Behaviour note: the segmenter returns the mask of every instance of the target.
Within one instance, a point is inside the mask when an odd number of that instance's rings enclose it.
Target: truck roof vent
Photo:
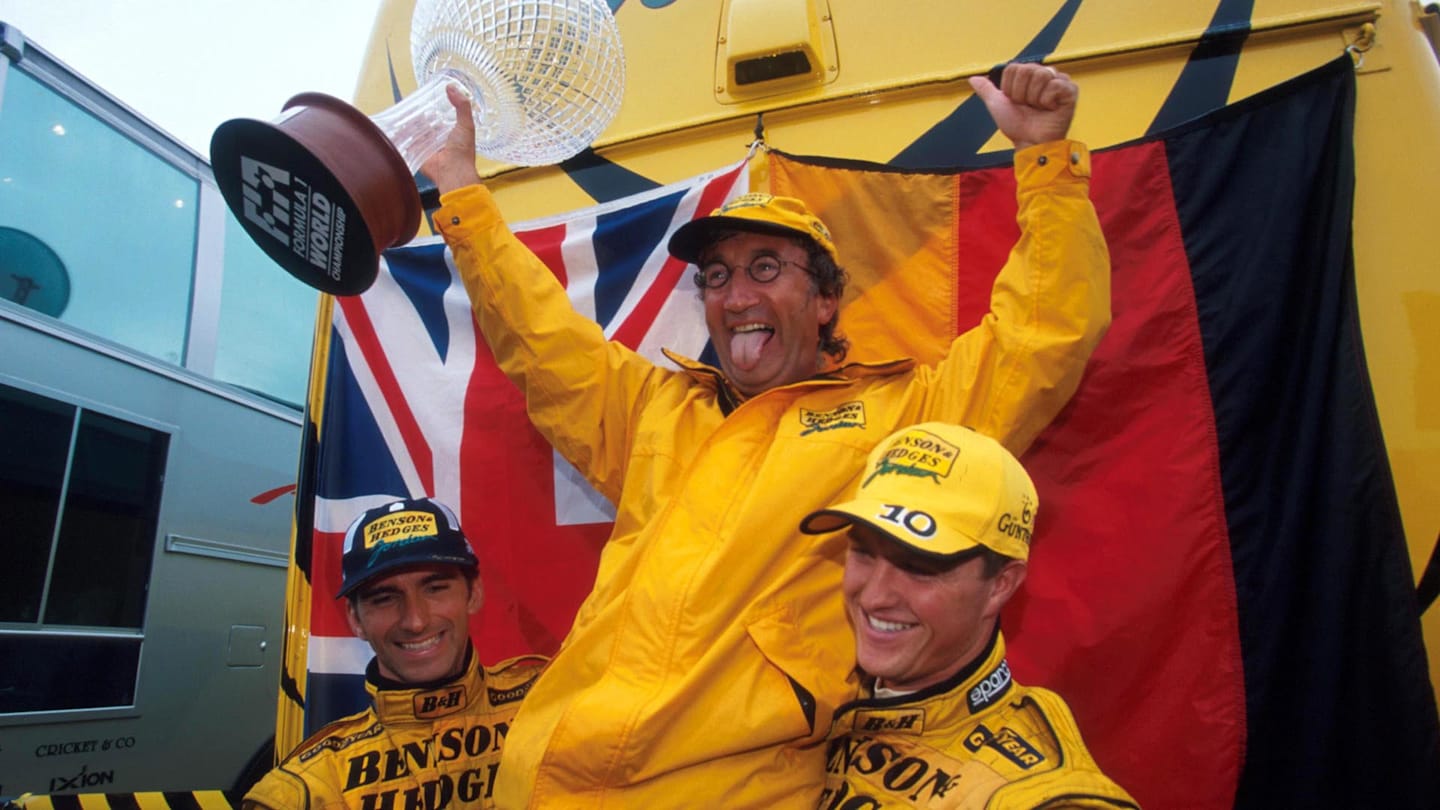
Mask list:
[[[734,68],[735,84],[742,86],[810,73],[812,69],[810,61],[803,51],[797,50],[784,53],[742,60],[735,63]]]
[[[838,69],[834,31],[828,0],[725,0],[721,10],[715,68],[717,101],[726,104],[819,87],[837,79]]]

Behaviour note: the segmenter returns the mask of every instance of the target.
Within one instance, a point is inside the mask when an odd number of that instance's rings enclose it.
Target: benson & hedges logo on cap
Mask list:
[[[364,547],[372,551],[368,564],[372,565],[381,553],[399,546],[436,537],[438,533],[436,520],[434,514],[420,511],[402,511],[378,518],[364,528],[363,537]]]
[[[924,555],[948,559],[982,546],[1014,559],[1027,559],[1038,501],[1035,488],[1022,466],[999,442],[960,425],[932,422],[907,427],[882,440],[871,452],[854,498],[808,515],[800,524],[801,531],[814,534],[829,532],[861,523]]]
[[[898,436],[872,465],[871,470],[861,485],[862,490],[878,477],[888,475],[898,475],[933,479],[937,483],[952,473],[960,448],[934,434],[920,430],[910,430]]]

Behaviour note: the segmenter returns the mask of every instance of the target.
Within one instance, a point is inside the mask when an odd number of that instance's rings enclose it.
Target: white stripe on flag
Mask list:
[[[353,636],[339,637],[311,636],[308,646],[308,672],[319,674],[342,674],[346,675],[363,674],[366,666],[374,654],[369,644],[363,640]]]
[[[590,485],[576,469],[557,452],[552,450],[553,462],[553,482],[555,497],[555,519],[557,525],[577,525],[614,522],[615,510],[613,504]]]
[[[410,496],[406,493],[385,493],[368,495],[347,499],[336,499],[317,497],[315,501],[314,531],[339,534],[345,532],[353,521],[366,510],[384,505],[393,501]]]

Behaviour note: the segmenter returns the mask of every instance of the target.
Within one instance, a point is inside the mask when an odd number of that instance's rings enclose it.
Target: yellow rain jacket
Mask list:
[[[449,192],[434,219],[453,253],[482,331],[503,370],[524,392],[530,417],[542,434],[616,507],[617,517],[594,584],[551,666],[529,695],[508,738],[496,796],[499,807],[688,807],[773,808],[813,806],[824,776],[826,738],[835,708],[856,696],[853,640],[839,594],[843,548],[839,538],[800,535],[797,522],[810,511],[850,495],[873,444],[901,426],[932,419],[966,424],[1001,440],[1018,453],[1047,425],[1069,398],[1109,321],[1109,258],[1088,193],[1089,155],[1079,143],[1056,141],[1017,154],[1020,239],[995,284],[990,315],[954,341],[946,358],[933,368],[905,360],[850,365],[740,401],[716,369],[672,356],[681,370],[662,368],[603,336],[597,324],[577,314],[551,272],[508,231],[487,190],[479,185]]]

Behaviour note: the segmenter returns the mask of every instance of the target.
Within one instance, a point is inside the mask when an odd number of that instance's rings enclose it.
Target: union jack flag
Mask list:
[[[501,374],[474,323],[466,293],[438,237],[386,252],[375,286],[362,295],[335,299],[328,355],[322,358],[324,392],[313,478],[314,514],[309,571],[312,591],[305,713],[305,735],[334,719],[364,707],[361,678],[372,651],[350,633],[341,604],[331,597],[338,589],[340,542],[347,525],[364,510],[400,497],[433,496],[456,509],[481,562],[486,604],[470,628],[481,658],[488,663],[527,652],[554,653],[592,582],[600,548],[609,533],[614,508],[557,455],[530,425],[518,390]],[[662,347],[698,358],[708,341],[700,304],[683,263],[669,256],[665,246],[673,229],[748,190],[744,161],[711,173],[589,209],[512,226],[512,230],[557,274],[577,310],[599,322],[608,336],[663,364]]]

